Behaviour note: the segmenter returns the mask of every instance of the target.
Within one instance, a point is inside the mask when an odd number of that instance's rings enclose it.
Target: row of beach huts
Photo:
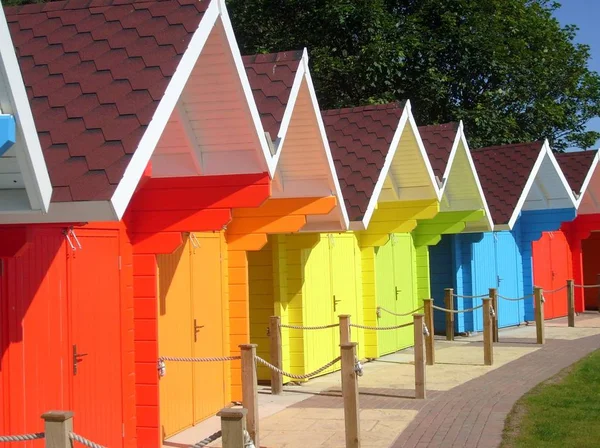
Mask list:
[[[408,314],[430,297],[444,307],[444,288],[454,288],[456,309],[476,307],[491,287],[509,299],[528,296],[536,285],[545,289],[546,319],[567,315],[566,280],[595,285],[600,268],[600,174],[596,150],[555,154],[546,141],[470,149],[468,130],[460,123],[430,125],[414,122],[410,101],[321,112],[310,73],[307,50],[241,57],[223,0],[71,0],[2,8],[0,24],[0,434],[36,433],[41,427],[40,414],[52,409],[74,410],[78,432],[105,446],[157,448],[166,438],[200,422],[241,397],[240,361],[208,363],[168,363],[161,373],[160,357],[221,357],[239,354],[239,344],[258,343],[258,355],[269,360],[269,316],[280,316],[283,325],[318,326],[336,323],[340,314],[350,314],[353,323],[369,326],[392,326],[412,321]],[[339,353],[337,330],[312,332],[282,327],[283,369],[303,375],[334,359]],[[413,345],[412,328],[392,332],[352,331],[361,358],[375,358]],[[533,299],[502,302],[497,320],[502,328],[533,320]],[[469,312],[456,316],[456,332],[482,331],[481,313]],[[578,312],[597,308],[598,290],[577,288],[574,302]],[[444,331],[445,316],[436,313],[436,330]],[[259,368],[259,380],[269,380],[269,371]]]

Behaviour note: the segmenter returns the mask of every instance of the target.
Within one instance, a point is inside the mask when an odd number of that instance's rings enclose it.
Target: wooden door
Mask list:
[[[218,357],[225,356],[224,311],[223,271],[221,238],[221,234],[196,234],[196,238],[191,245],[191,320],[193,357]],[[193,407],[194,413],[193,422],[197,423],[214,415],[225,406],[225,374],[229,366],[229,362],[211,362],[209,363],[193,363]],[[181,324],[186,325],[184,320]]]
[[[159,303],[158,301],[158,338],[159,356],[193,357],[193,337],[191,325],[191,283],[190,279],[191,265],[190,246],[187,239],[185,244],[170,255],[157,255]],[[160,422],[163,439],[193,425],[194,421],[194,403],[192,387],[193,381],[193,368],[192,363],[182,362],[169,362],[167,366],[166,375],[159,380]]]
[[[375,276],[377,301],[377,305],[396,313],[398,302],[398,297],[396,290],[394,263],[394,249],[390,238],[386,244],[375,249]],[[397,339],[395,334],[390,331],[378,331],[376,336],[378,343],[378,353],[382,355],[392,353],[397,350]],[[397,317],[385,311],[381,311],[381,316],[378,320],[378,326],[393,326],[397,324]]]
[[[302,249],[301,255],[303,268],[302,304],[303,318],[303,326],[318,326],[331,324],[337,320],[334,310],[334,306],[331,279],[331,270],[329,260],[329,240],[326,235],[322,235],[318,243],[311,249]],[[304,371],[309,372],[315,370],[338,356],[339,348],[336,344],[336,333],[340,334],[338,328],[314,330],[301,331],[293,329],[290,333],[290,350],[292,366],[294,363],[294,357],[299,355],[304,357]],[[303,352],[299,352],[296,348],[299,342],[303,343]]]
[[[551,232],[551,251],[550,258],[552,266],[551,281],[552,279],[552,290],[558,289],[566,285],[567,279],[572,278],[572,260],[570,247],[564,233],[560,232]],[[545,312],[545,318],[549,319],[567,316],[568,311],[567,302],[567,292],[565,287],[559,291],[543,295],[546,299],[545,305],[551,302],[550,310]]]
[[[600,265],[600,236],[600,232],[592,232],[588,238],[582,241],[583,278],[585,285],[593,285],[599,283]],[[599,290],[596,288],[585,288],[584,290],[585,310],[598,310],[598,304]]]
[[[394,266],[394,274],[396,289],[395,293],[396,299],[396,313],[403,314],[409,313],[416,308],[415,273],[414,267],[415,253],[411,235],[407,234],[395,234],[392,239]],[[393,331],[396,341],[396,351],[414,345],[414,331],[412,327],[407,327]],[[412,315],[407,316],[398,316],[396,320],[397,325],[408,323],[412,321]]]
[[[509,298],[519,298],[522,294],[522,289],[519,285],[519,280],[522,276],[522,271],[517,259],[520,255],[513,236],[510,232],[494,232],[495,246],[495,258],[497,277],[497,283],[498,293]],[[501,303],[499,307],[498,319],[500,327],[504,327],[517,325],[523,321],[524,311],[523,301],[510,301],[499,299]],[[481,312],[478,310],[477,315],[481,316]]]
[[[549,232],[544,232],[539,240],[532,242],[533,256],[533,265],[534,285],[542,287],[547,291],[554,289],[553,273],[552,246],[552,238]],[[547,294],[547,299],[545,303],[545,313],[547,317],[554,315],[554,294]]]
[[[71,343],[73,348],[72,379],[72,400],[77,432],[94,441],[105,446],[116,447],[123,446],[123,415],[122,370],[120,281],[118,232],[105,231],[82,231],[76,232],[82,247],[70,251],[70,274],[71,294],[69,302],[71,325]]]

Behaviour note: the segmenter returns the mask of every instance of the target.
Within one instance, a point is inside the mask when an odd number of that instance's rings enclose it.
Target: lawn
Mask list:
[[[600,447],[600,351],[597,351],[560,373],[555,377],[537,386],[517,402],[507,419],[501,448],[563,447]]]

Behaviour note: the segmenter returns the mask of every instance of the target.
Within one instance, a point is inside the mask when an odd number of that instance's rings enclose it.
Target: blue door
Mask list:
[[[496,286],[500,295],[511,298],[517,298],[522,297],[522,263],[520,254],[513,233],[504,230],[504,232],[494,232],[494,247],[496,266]],[[499,327],[504,327],[517,325],[522,322],[522,318],[524,314],[524,308],[523,301],[510,301],[499,298],[498,303],[498,323]]]

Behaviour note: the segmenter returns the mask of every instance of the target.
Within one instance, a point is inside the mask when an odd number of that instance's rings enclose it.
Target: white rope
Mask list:
[[[243,444],[244,442],[244,447],[242,448],[255,448],[254,442],[252,440],[249,434],[245,429],[244,432],[244,439]]]
[[[424,305],[414,310],[404,314],[396,313],[383,307],[378,306],[380,307],[377,307],[378,312],[380,310],[395,316],[402,317],[410,316],[411,315],[415,313],[424,309]]]
[[[16,435],[0,436],[0,443],[5,442],[22,442],[31,440],[42,439],[45,437],[45,433],[35,433]]]
[[[580,285],[574,284],[575,287],[584,288],[596,288],[600,287],[600,284],[588,285]]]
[[[566,284],[561,287],[553,290],[544,290],[543,293],[546,294],[550,294],[555,293],[567,288]]]
[[[336,358],[318,369],[314,371],[307,374],[301,375],[293,374],[286,372],[271,364],[265,360],[258,356],[256,356],[256,361],[262,364],[268,368],[282,375],[290,378],[297,379],[301,380],[310,378],[322,372],[328,368],[332,366],[341,360],[341,356]]]
[[[498,297],[508,301],[513,301],[515,302],[525,300],[525,299],[534,297],[534,295],[532,294],[522,297],[518,298],[511,298],[503,296],[499,294],[498,293]]]
[[[452,310],[441,307],[434,305],[432,305],[433,308],[439,310],[439,311],[448,312],[455,314],[463,313],[473,311],[479,309],[483,307],[483,304],[480,305],[472,308],[459,310]]]
[[[69,438],[72,440],[76,441],[90,448],[105,448],[104,446],[100,445],[89,440],[73,432],[69,432]]]
[[[194,444],[191,448],[202,448],[207,446],[214,441],[222,437],[222,431],[220,430],[215,433]]]
[[[240,360],[241,356],[216,357],[206,357],[202,358],[186,357],[172,357],[167,356],[163,357],[159,357],[159,361],[163,361],[186,362],[218,362],[227,361]]]
[[[452,294],[453,297],[462,298],[472,299],[475,298],[484,298],[489,296],[488,294],[476,295],[464,295]]]
[[[332,328],[339,327],[339,323],[334,323],[336,324],[332,324],[320,326],[300,326],[285,324],[280,324],[280,328],[285,328],[301,330],[316,330]]]
[[[351,327],[368,330],[393,330],[402,328],[414,325],[414,321],[409,323],[400,325],[384,327],[370,326],[361,325],[357,324],[350,324]]]

